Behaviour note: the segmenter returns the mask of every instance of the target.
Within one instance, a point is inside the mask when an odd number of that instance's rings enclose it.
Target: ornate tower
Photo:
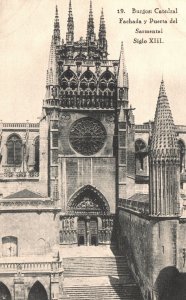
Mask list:
[[[56,46],[60,44],[60,26],[59,22],[58,9],[56,5],[56,10],[54,24],[54,30],[53,35],[54,43]]]
[[[59,106],[59,93],[58,72],[58,68],[56,50],[60,43],[60,30],[58,12],[57,5],[56,8],[56,13],[54,23],[54,28],[51,43],[48,66],[46,84],[46,93],[43,105],[43,116],[40,125],[41,131],[40,133],[41,139],[46,142],[43,142],[40,147],[40,153],[48,153],[48,158],[44,160],[42,156],[41,156],[40,160],[44,171],[42,176],[43,180],[47,176],[48,189],[48,193],[53,199],[58,200],[58,163],[58,128]],[[49,162],[46,164],[47,160]]]
[[[118,73],[117,83],[118,93],[118,106],[120,107],[122,103],[123,107],[124,108],[128,108],[128,95],[129,83],[127,69],[125,61],[124,50],[123,42],[122,41],[121,46],[120,55]]]
[[[99,48],[103,51],[103,58],[106,58],[108,53],[107,52],[107,47],[106,30],[105,22],[104,17],[103,10],[102,8],[100,20],[99,33],[99,37],[98,44]]]
[[[56,13],[54,29],[50,53],[49,66],[47,74],[47,91],[43,107],[48,125],[49,154],[48,171],[49,193],[55,200],[59,200],[61,208],[61,225],[60,240],[62,244],[101,244],[110,243],[112,239],[112,231],[114,215],[116,210],[116,199],[118,195],[118,156],[119,158],[119,171],[121,191],[121,195],[126,194],[127,160],[127,131],[130,125],[130,108],[128,108],[128,76],[124,60],[123,44],[119,60],[107,60],[107,45],[105,23],[102,10],[100,22],[99,35],[97,40],[94,30],[93,10],[91,0],[88,22],[86,40],[81,37],[79,41],[74,41],[74,26],[71,1],[70,0],[67,24],[66,44],[55,43],[56,23],[59,29],[58,13]],[[119,125],[119,153],[118,150],[118,121]]]
[[[69,3],[69,11],[67,25],[66,41],[66,43],[70,45],[74,43],[74,24],[72,10],[71,0]]]
[[[88,46],[91,46],[92,43],[93,45],[96,39],[96,36],[94,32],[94,20],[93,15],[92,4],[92,0],[90,0],[90,5],[89,16],[87,24],[87,42]]]
[[[118,199],[126,199],[134,193],[135,175],[134,160],[135,162],[134,152],[135,154],[134,145],[134,118],[132,110],[134,110],[129,106],[128,95],[129,84],[128,81],[128,75],[125,61],[124,52],[123,41],[121,47],[119,63],[118,71],[117,84],[117,96],[118,124],[118,165],[117,169],[118,175]]]
[[[179,195],[180,177],[179,164],[180,166],[179,157],[179,153],[177,143],[175,128],[168,100],[166,94],[165,88],[163,80],[162,81],[160,87],[155,116],[154,123],[154,127],[151,140],[150,151],[150,182],[149,186],[150,190],[150,215],[167,216],[173,216],[179,214]]]

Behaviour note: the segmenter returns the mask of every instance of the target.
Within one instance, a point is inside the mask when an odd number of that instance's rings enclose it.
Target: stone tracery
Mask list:
[[[69,138],[71,145],[72,146],[74,150],[83,155],[92,155],[100,151],[104,144],[106,137],[106,131],[102,124],[96,120],[95,119],[87,118],[83,118],[79,120],[78,120],[72,125]]]

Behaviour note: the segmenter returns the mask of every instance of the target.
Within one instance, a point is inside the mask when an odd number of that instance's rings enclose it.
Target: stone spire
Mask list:
[[[92,4],[92,0],[90,0],[90,5],[89,16],[87,24],[87,41],[88,45],[92,43],[94,43],[95,39],[94,26],[94,20],[93,15]]]
[[[58,9],[57,5],[56,4],[56,9],[54,23],[54,29],[53,33],[54,41],[55,45],[59,45],[60,43],[60,26],[59,22]]]
[[[165,156],[167,157],[176,158],[179,156],[178,153],[177,141],[176,137],[175,126],[174,124],[172,115],[166,93],[163,79],[161,82],[157,104],[154,122],[154,129],[151,142],[151,150],[153,154],[158,156],[159,157]]]
[[[48,66],[46,84],[47,90],[46,97],[47,99],[52,98],[56,98],[58,93],[58,82],[57,69],[56,52],[56,48],[55,39],[53,35],[52,39],[50,49],[49,59]]]
[[[125,60],[124,54],[124,50],[123,41],[121,44],[120,57],[119,61],[118,78],[118,87],[121,88],[127,88],[129,87],[128,76]]]
[[[70,44],[74,42],[74,23],[72,11],[72,7],[71,0],[69,2],[69,10],[67,23],[67,27],[66,40],[67,44]]]
[[[106,31],[104,16],[103,11],[103,7],[102,9],[100,19],[99,34],[99,48],[105,52],[105,56],[107,56],[107,46]]]
[[[179,190],[180,183],[179,160],[179,152],[178,148],[177,143],[176,133],[172,115],[167,97],[163,79],[161,82],[157,104],[151,141],[150,150],[150,164],[149,162],[150,170],[150,183],[149,187],[150,191],[150,214],[155,215],[160,215],[167,216],[174,215],[178,214]]]

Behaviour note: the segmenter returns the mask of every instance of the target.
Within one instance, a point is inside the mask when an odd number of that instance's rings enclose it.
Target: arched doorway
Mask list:
[[[0,283],[0,300],[11,300],[11,296],[9,291],[7,287],[6,288],[6,284],[5,286],[1,281]]]
[[[48,300],[48,297],[45,289],[42,284],[38,281],[32,286],[32,287],[30,291],[28,296],[28,300]]]
[[[92,245],[97,246],[98,244],[98,222],[96,217],[91,217],[87,216],[85,217],[79,217],[78,220],[78,246],[85,245]]]
[[[72,196],[69,200],[67,204],[67,208],[66,215],[60,218],[62,222],[61,226],[60,235],[60,243],[65,245],[66,244],[78,244],[79,246],[84,245],[88,246],[91,245],[97,246],[98,245],[111,243],[111,239],[113,227],[113,222],[114,216],[110,213],[110,209],[109,204],[107,200],[101,192],[94,187],[90,185],[86,185],[81,188],[76,192]]]

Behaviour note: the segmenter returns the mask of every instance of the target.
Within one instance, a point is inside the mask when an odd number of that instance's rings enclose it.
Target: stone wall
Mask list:
[[[2,238],[5,237],[12,236],[17,238],[18,250],[18,256],[33,255],[37,254],[40,255],[46,254],[51,251],[52,251],[54,246],[59,243],[59,216],[51,212],[39,212],[37,213],[32,212],[28,212],[12,213],[14,212],[0,214],[0,258],[2,255]]]
[[[118,238],[118,243],[121,250],[127,254],[130,267],[141,288],[144,299],[162,300],[175,299],[185,299],[181,296],[185,294],[184,281],[186,271],[185,262],[186,258],[185,253],[186,249],[185,238],[185,223],[180,222],[178,218],[170,219],[165,219],[146,217],[137,212],[135,213],[129,210],[120,207],[118,214],[119,227]],[[170,298],[177,293],[179,298]]]

